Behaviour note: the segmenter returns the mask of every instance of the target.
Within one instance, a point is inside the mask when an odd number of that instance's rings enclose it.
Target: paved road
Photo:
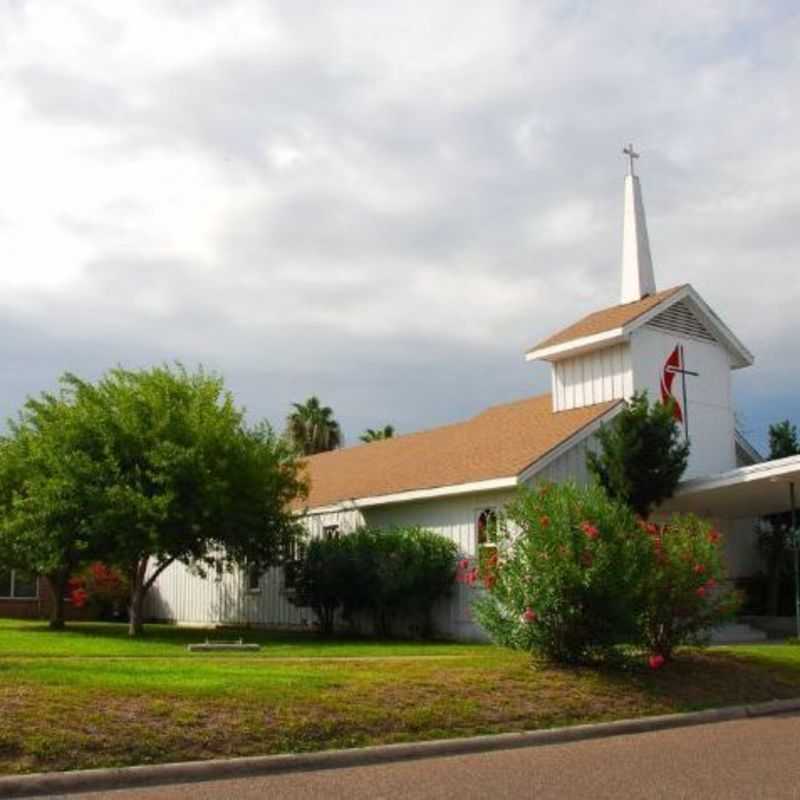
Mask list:
[[[166,787],[160,789],[132,790],[81,795],[81,800],[207,800],[221,798],[236,800],[295,800],[313,798],[328,800],[378,800],[382,798],[457,798],[461,800],[510,798],[620,800],[624,798],[703,798],[800,798],[800,715],[787,715],[574,743],[383,765]]]

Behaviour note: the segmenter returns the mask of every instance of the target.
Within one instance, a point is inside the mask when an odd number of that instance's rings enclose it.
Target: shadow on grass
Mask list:
[[[51,631],[46,623],[14,620],[0,620],[0,656],[68,656],[171,655],[186,654],[186,645],[207,641],[241,640],[262,645],[261,656],[277,655],[291,657],[323,656],[328,653],[336,657],[382,655],[438,655],[450,652],[457,654],[485,649],[485,645],[471,645],[444,640],[419,641],[396,639],[389,640],[348,635],[323,636],[314,631],[298,631],[276,630],[247,627],[197,628],[154,623],[146,625],[142,637],[129,637],[127,625],[120,623],[90,622],[70,623],[63,631]]]
[[[597,670],[603,681],[621,691],[637,691],[650,700],[678,711],[688,711],[720,706],[753,703],[800,696],[800,665],[793,660],[774,659],[764,656],[759,651],[739,653],[730,649],[685,649],[677,654],[676,659],[655,672],[643,666],[639,669],[624,671],[609,669]]]

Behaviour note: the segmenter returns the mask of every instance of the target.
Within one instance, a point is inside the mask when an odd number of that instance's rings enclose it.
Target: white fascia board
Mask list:
[[[687,284],[680,290],[645,313],[634,319],[623,328],[624,333],[627,337],[635,330],[644,325],[673,305],[685,299],[694,304],[696,310],[702,321],[722,339],[723,344],[734,356],[733,368],[739,368],[752,365],[754,361],[753,355],[708,305],[691,285]]]
[[[401,503],[489,491],[515,488],[518,484],[518,478],[514,476],[506,477],[453,485],[374,496],[348,499],[332,505],[316,507],[310,507],[298,513],[303,516],[313,514],[333,513],[351,510],[356,510],[384,505]]]
[[[621,411],[624,403],[620,400],[605,413],[582,428],[566,440],[529,466],[519,474],[517,481],[521,484],[527,481],[551,463],[585,439],[594,434],[601,426],[609,421]]]
[[[624,341],[625,337],[625,332],[623,328],[615,328],[601,333],[572,340],[558,345],[529,351],[525,357],[526,361],[541,360],[547,360],[556,361],[568,356],[612,345]]]
[[[773,480],[778,481],[796,477],[800,482],[800,455],[767,461],[717,474],[690,479],[679,484],[674,494],[678,496],[698,493],[710,490],[724,488],[754,481]]]
[[[731,330],[693,288],[689,286],[690,299],[694,302],[701,315],[712,328],[719,332],[729,348],[739,360],[733,364],[733,368],[740,368],[752,365],[755,359],[753,355]]]

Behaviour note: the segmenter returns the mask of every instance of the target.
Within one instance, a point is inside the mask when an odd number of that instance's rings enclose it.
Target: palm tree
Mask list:
[[[296,450],[303,455],[310,455],[335,449],[343,445],[343,435],[339,424],[334,418],[332,409],[327,406],[322,406],[317,396],[312,396],[304,403],[292,403],[293,410],[289,415],[287,421],[287,434],[290,441]]]
[[[391,438],[394,436],[395,430],[392,425],[388,424],[381,429],[374,429],[368,428],[360,437],[360,441],[367,443]]]

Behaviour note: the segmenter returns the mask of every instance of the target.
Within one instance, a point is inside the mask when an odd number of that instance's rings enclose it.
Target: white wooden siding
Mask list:
[[[552,390],[554,411],[560,411],[592,405],[611,400],[628,397],[632,394],[633,388],[631,353],[629,344],[624,343],[618,345],[568,358],[552,363]]]
[[[145,614],[150,618],[174,621],[189,624],[258,624],[280,626],[296,626],[310,623],[309,612],[293,606],[286,597],[282,569],[270,568],[261,577],[258,591],[249,591],[247,583],[247,576],[239,570],[218,575],[212,570],[204,578],[189,567],[175,562],[159,578],[148,594]]]
[[[529,483],[533,484],[544,481],[558,483],[569,481],[573,481],[580,485],[587,485],[590,479],[586,464],[587,452],[591,449],[596,448],[596,439],[593,435],[582,440],[534,474]]]

